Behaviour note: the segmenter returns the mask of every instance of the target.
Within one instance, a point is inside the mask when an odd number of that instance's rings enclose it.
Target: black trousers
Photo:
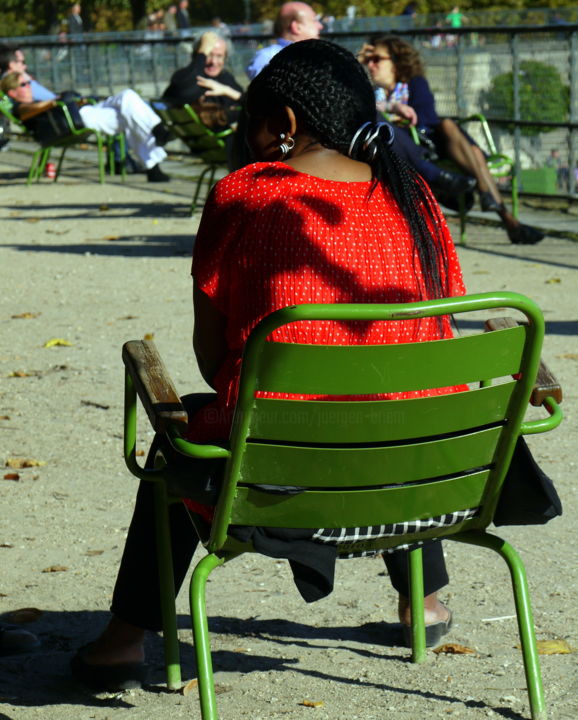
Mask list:
[[[113,595],[111,610],[115,616],[135,626],[154,631],[162,629],[155,532],[154,499],[153,482],[141,481],[138,492]],[[182,586],[198,543],[198,538],[185,505],[177,503],[170,506],[169,517],[174,573],[175,589],[177,593]],[[426,596],[435,592],[449,582],[441,542],[437,541],[423,544],[424,588]],[[383,555],[393,588],[403,596],[409,597],[408,551],[397,551]],[[197,395],[181,398],[190,415],[215,396]],[[164,453],[170,455],[161,437],[157,436],[153,442],[146,464],[150,467],[158,450],[161,446]],[[199,476],[204,482],[207,477],[207,464],[215,461],[194,461],[186,459],[188,467],[194,462],[198,462]]]

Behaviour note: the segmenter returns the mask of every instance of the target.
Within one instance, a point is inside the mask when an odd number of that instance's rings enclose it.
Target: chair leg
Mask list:
[[[168,504],[165,484],[161,481],[155,483],[155,517],[161,605],[166,678],[168,690],[178,690],[181,686],[181,671],[177,627],[176,604],[172,556],[168,514]]]
[[[412,662],[417,663],[425,662],[426,656],[425,623],[424,596],[424,587],[423,572],[422,551],[419,547],[410,551],[408,556],[410,589],[411,625],[412,649]]]
[[[485,547],[498,553],[507,563],[511,578],[520,637],[532,720],[546,720],[547,716],[538,654],[529,592],[524,565],[516,550],[508,543],[499,537],[485,533],[475,533],[455,536],[452,539]]]
[[[36,176],[35,178],[36,182],[39,182],[43,175],[51,153],[53,147],[45,147],[40,155],[38,165],[36,169]]]
[[[193,572],[190,585],[190,607],[193,629],[193,633],[197,666],[199,695],[202,720],[218,720],[213,674],[205,595],[206,582],[211,572],[218,566],[224,563],[225,559],[213,554],[208,554],[199,561]]]
[[[518,218],[519,214],[519,207],[518,184],[518,180],[514,170],[512,173],[511,186],[512,209],[512,213],[515,218]]]
[[[105,181],[105,166],[106,152],[103,146],[103,139],[100,133],[96,132],[95,134],[97,143],[98,170],[99,172],[99,183],[104,185]]]
[[[119,151],[121,167],[121,179],[124,183],[126,179],[126,142],[124,133],[120,133],[117,137],[119,145]]]
[[[32,182],[36,180],[38,176],[38,171],[43,153],[45,152],[45,148],[41,148],[34,152],[26,183],[28,187]]]
[[[190,216],[193,215],[197,206],[198,197],[199,197],[204,177],[211,170],[211,166],[208,166],[203,169],[198,179],[195,193],[192,202],[190,210]]]
[[[63,147],[56,169],[56,170],[54,178],[54,182],[57,182],[58,178],[59,178],[64,158],[67,148],[68,147]]]
[[[461,193],[458,197],[458,205],[460,221],[460,245],[466,246],[467,242],[466,229],[466,218],[467,212],[465,204],[465,195]]]

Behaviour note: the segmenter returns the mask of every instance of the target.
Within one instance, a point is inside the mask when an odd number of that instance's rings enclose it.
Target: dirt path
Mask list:
[[[35,655],[0,659],[0,720],[101,720],[200,717],[195,690],[188,697],[164,692],[160,639],[150,638],[153,686],[123,694],[93,697],[74,686],[66,671],[72,650],[94,637],[106,620],[112,585],[132,507],[136,481],[126,472],[121,455],[122,411],[121,342],[152,332],[179,389],[190,392],[204,388],[192,358],[189,258],[196,222],[184,216],[191,187],[179,182],[157,191],[137,177],[125,185],[100,186],[74,178],[26,190],[17,175],[21,161],[5,153],[0,160],[2,238],[0,248],[1,309],[0,314],[0,462],[13,458],[37,459],[43,465],[17,471],[5,469],[2,475],[17,474],[19,479],[0,479],[2,503],[0,613],[26,607],[40,608],[42,615],[28,627],[39,634],[44,645]],[[527,718],[527,697],[506,568],[489,553],[446,544],[451,583],[443,595],[455,611],[457,622],[450,639],[476,649],[473,656],[437,656],[429,652],[425,666],[411,666],[407,651],[396,646],[395,597],[378,559],[338,564],[336,590],[327,600],[304,606],[292,584],[286,563],[258,557],[238,560],[215,574],[208,600],[222,720],[301,718],[340,720],[398,718]],[[459,250],[469,291],[512,289],[532,295],[543,308],[550,329],[544,354],[564,385],[566,421],[561,430],[530,440],[537,456],[555,478],[565,505],[565,516],[543,528],[503,529],[502,534],[520,548],[527,564],[539,639],[564,639],[576,647],[576,559],[575,550],[577,417],[576,410],[578,244],[551,238],[534,248],[512,247],[498,230],[472,226],[470,247]],[[577,717],[576,654],[543,656],[542,663],[550,719],[573,720]],[[179,599],[186,678],[194,676],[185,592]],[[63,339],[70,345],[43,346],[51,339]],[[300,704],[306,700],[325,703],[316,709]],[[152,436],[142,425],[143,447]]]

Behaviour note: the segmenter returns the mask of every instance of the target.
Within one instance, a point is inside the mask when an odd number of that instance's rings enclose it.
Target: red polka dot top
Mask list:
[[[399,303],[426,299],[419,261],[413,247],[409,226],[388,189],[378,185],[371,193],[373,182],[344,182],[323,179],[299,172],[280,162],[252,164],[223,178],[214,188],[206,204],[194,247],[192,273],[198,286],[227,318],[226,339],[228,354],[214,380],[218,401],[191,419],[188,437],[200,442],[227,438],[236,396],[242,348],[252,328],[268,313],[286,306],[305,303]],[[452,337],[449,319],[445,316],[441,333],[435,320],[369,323],[301,322],[278,329],[272,338],[279,341],[320,344],[372,344],[409,342]],[[466,293],[457,256],[444,219],[439,212],[435,221],[444,246],[447,268],[441,275],[447,278],[450,297]],[[463,390],[457,387],[380,396],[393,399]]]

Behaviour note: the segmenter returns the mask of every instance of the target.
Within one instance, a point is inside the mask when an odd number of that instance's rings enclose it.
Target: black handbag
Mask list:
[[[515,449],[509,469],[504,481],[500,497],[496,509],[493,521],[495,526],[512,525],[524,525],[545,524],[555,517],[562,516],[562,504],[553,482],[536,463],[523,437],[519,437]]]

